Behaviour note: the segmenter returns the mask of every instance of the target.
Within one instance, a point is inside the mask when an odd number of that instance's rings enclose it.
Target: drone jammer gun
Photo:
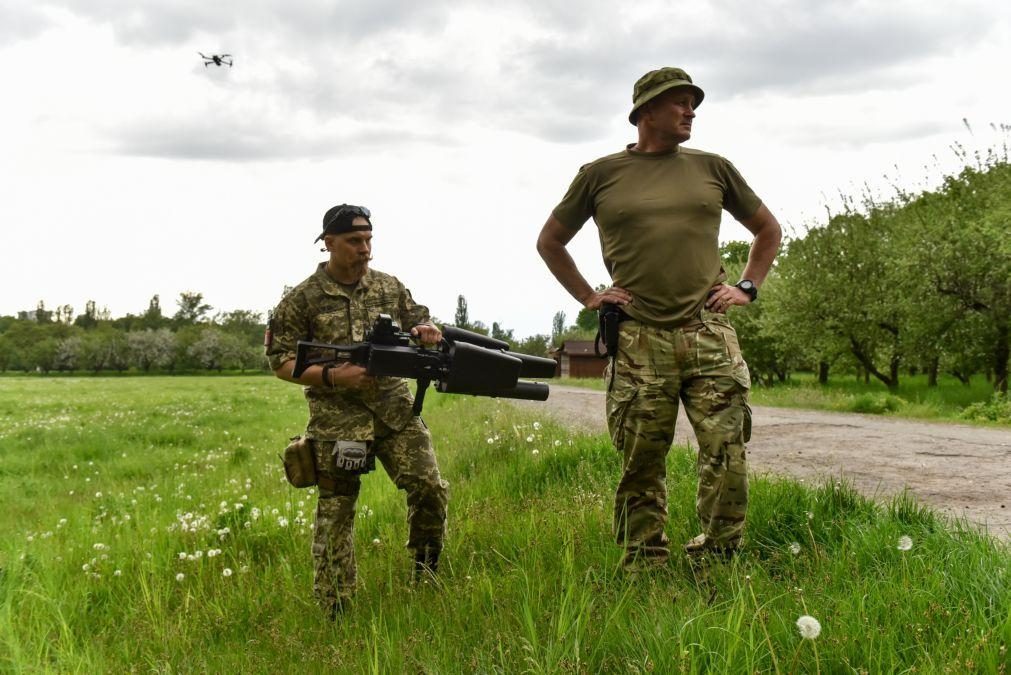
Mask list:
[[[341,345],[310,341],[298,341],[293,376],[298,377],[311,365],[348,362],[365,367],[368,374],[374,376],[388,376],[414,379],[419,382],[413,408],[414,415],[420,415],[428,385],[434,382],[438,392],[543,401],[548,398],[549,388],[543,383],[522,381],[518,378],[550,378],[554,376],[556,365],[555,360],[508,351],[507,342],[448,325],[442,330],[443,340],[434,348],[412,345],[410,333],[402,332],[389,315],[380,314],[362,343]]]

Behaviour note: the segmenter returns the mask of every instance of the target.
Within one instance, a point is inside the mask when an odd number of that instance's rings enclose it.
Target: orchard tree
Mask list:
[[[916,237],[907,250],[910,272],[915,271],[921,290],[928,289],[944,308],[943,316],[950,317],[949,326],[956,327],[960,319],[968,314],[978,315],[986,327],[971,337],[963,333],[946,331],[942,345],[947,352],[973,351],[974,347],[965,340],[985,340],[989,368],[994,374],[994,386],[997,391],[1007,392],[1011,349],[1011,194],[1011,166],[1005,157],[992,152],[975,167],[968,167],[956,176],[948,177],[939,191],[922,195],[911,201],[908,207],[913,217],[907,220],[907,235]]]
[[[126,334],[130,359],[132,363],[145,372],[149,372],[151,368],[165,368],[171,365],[174,356],[176,340],[174,334],[165,328],[154,330],[134,331]]]

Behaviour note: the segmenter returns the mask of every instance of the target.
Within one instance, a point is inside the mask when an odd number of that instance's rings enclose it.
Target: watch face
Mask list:
[[[743,280],[738,283],[738,287],[742,290],[749,291],[754,288],[754,283],[749,280]]]

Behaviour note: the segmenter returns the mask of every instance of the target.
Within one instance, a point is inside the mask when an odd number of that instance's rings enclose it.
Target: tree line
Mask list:
[[[107,308],[99,309],[94,301],[88,302],[83,313],[76,315],[72,306],[63,304],[50,311],[41,300],[35,310],[17,312],[17,316],[0,316],[0,371],[53,372],[178,372],[268,369],[263,350],[265,319],[262,313],[245,310],[212,313],[214,308],[205,302],[202,293],[182,292],[176,302],[177,310],[170,316],[163,313],[158,295],[153,295],[145,312],[113,318]],[[513,350],[541,356],[547,355],[551,347],[551,337],[543,334],[520,338],[496,321],[489,327],[481,321],[470,321],[465,295],[459,295],[454,321],[457,326],[506,341]]]
[[[62,305],[50,311],[41,300],[35,310],[19,312],[17,316],[0,316],[0,372],[15,370],[47,373],[60,371],[121,372],[132,370],[143,372],[185,372],[197,370],[253,370],[265,368],[262,343],[264,324],[262,314],[247,310],[212,313],[213,307],[205,302],[201,293],[183,291],[177,301],[177,310],[171,317],[163,314],[158,294],[152,297],[145,312],[112,319],[108,309],[98,309],[94,301],[87,302],[84,313],[75,316],[72,306]]]

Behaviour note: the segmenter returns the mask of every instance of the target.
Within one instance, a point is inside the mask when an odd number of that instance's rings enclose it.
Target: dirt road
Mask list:
[[[907,488],[919,500],[953,516],[962,517],[986,527],[993,534],[1005,540],[1011,539],[1011,430],[974,427],[966,425],[906,420],[869,415],[764,407],[754,407],[753,437],[747,447],[751,472],[784,474],[808,480],[843,476],[865,495],[887,498]],[[545,405],[552,416],[566,425],[589,431],[606,432],[603,392],[552,385],[548,403],[520,402],[543,411]],[[682,409],[677,426],[676,442],[695,446],[695,438]]]

